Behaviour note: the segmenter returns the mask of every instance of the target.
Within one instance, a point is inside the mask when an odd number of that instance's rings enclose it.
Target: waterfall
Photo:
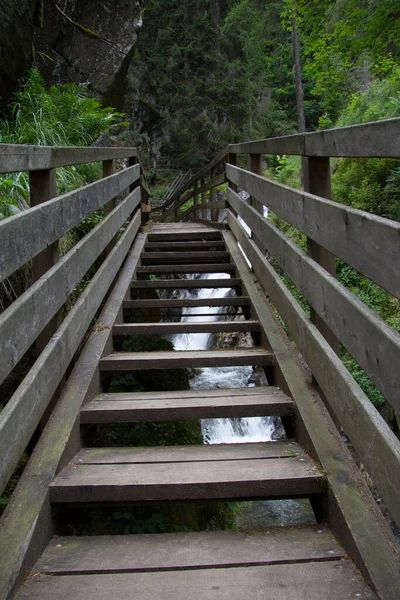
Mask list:
[[[228,419],[206,419],[202,421],[202,429],[204,442],[208,444],[257,442],[270,441],[274,428],[271,418],[250,417],[252,418]],[[251,367],[221,367],[219,368],[204,368],[191,379],[191,389],[206,389],[247,387],[252,371]],[[209,348],[213,340],[213,334],[180,334],[172,337],[175,350],[200,350]],[[218,320],[221,316],[221,309],[217,307],[206,307],[199,308],[188,308],[183,310],[182,322],[194,321],[196,322]],[[198,293],[192,292],[188,294],[202,299],[217,298],[224,298],[232,292],[232,288],[202,288]],[[219,278],[227,279],[231,276],[226,273],[218,274]],[[200,279],[211,279],[213,275],[207,274]],[[208,316],[194,316],[202,313]]]

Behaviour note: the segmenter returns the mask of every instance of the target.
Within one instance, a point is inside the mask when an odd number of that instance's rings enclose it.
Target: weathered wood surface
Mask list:
[[[317,132],[298,134],[236,144],[228,146],[228,152],[233,153],[304,155],[314,157],[358,157],[367,158],[371,157],[396,158],[400,156],[400,118],[390,119]]]
[[[194,263],[198,264],[206,262],[211,263],[221,263],[229,261],[229,253],[222,251],[209,251],[201,252],[203,251],[196,252],[189,251],[185,252],[144,252],[142,255],[142,265],[161,264],[174,264],[174,262],[180,262],[183,264],[190,263]]]
[[[2,357],[0,364],[0,383],[3,381],[33,343],[43,329],[62,306],[85,274],[116,234],[122,225],[139,204],[141,190],[137,189],[96,227],[79,242],[50,270],[35,283],[7,309],[0,316],[0,353]]]
[[[63,576],[44,576],[28,581],[19,594],[17,600],[50,600],[67,597],[77,600],[87,600],[95,592],[97,600],[107,600],[116,597],[126,600],[151,600],[161,597],[165,600],[185,600],[189,597],[199,600],[261,600],[322,600],[351,600],[356,597],[365,600],[376,600],[376,596],[366,585],[352,564],[348,562],[329,561],[289,565],[285,564],[264,566],[220,569],[200,569],[154,573],[135,573]]]
[[[10,173],[14,172],[42,170],[79,164],[137,156],[137,148],[131,148],[73,147],[59,147],[39,146],[0,144],[0,173]]]
[[[159,421],[211,418],[231,418],[257,416],[287,416],[293,414],[293,402],[280,390],[274,387],[269,387],[264,390],[260,388],[256,388],[260,393],[250,395],[243,392],[239,395],[231,395],[228,389],[223,396],[208,395],[205,391],[202,395],[194,396],[182,395],[181,397],[169,398],[164,394],[156,397],[152,394],[146,398],[134,393],[116,394],[103,394],[86,404],[81,411],[81,423],[101,423]]]
[[[145,572],[157,570],[180,570],[194,568],[220,568],[226,566],[253,566],[268,564],[337,560],[344,557],[344,552],[328,529],[318,530],[314,527],[304,527],[284,532],[272,529],[267,532],[249,535],[238,531],[226,531],[187,533],[172,533],[155,536],[151,534],[114,536],[72,537],[62,537],[51,541],[48,547],[34,568],[35,572],[51,574],[83,574],[127,572]]]
[[[260,332],[260,324],[256,321],[252,320],[250,321],[235,321],[231,322],[223,321],[217,321],[193,323],[194,322],[152,323],[136,323],[118,324],[113,327],[113,332],[114,336],[145,334],[161,335],[172,334],[220,333],[245,332]]]
[[[195,307],[208,307],[231,306],[249,306],[249,301],[248,297],[234,296],[236,297],[216,298],[194,298],[172,299],[150,299],[128,300],[124,301],[123,306],[127,309],[154,308],[172,308]]]
[[[220,201],[210,202],[202,202],[191,207],[190,207],[184,211],[179,213],[178,217],[178,221],[179,221],[198,211],[202,210],[203,212],[209,210],[217,211],[226,207],[225,199]]]
[[[168,279],[160,279],[153,281],[142,281],[138,280],[132,282],[131,287],[132,290],[137,289],[143,290],[148,289],[164,289],[171,288],[175,289],[212,288],[233,288],[240,287],[241,283],[241,280],[236,278],[227,278],[221,279],[217,278],[205,279],[199,278],[197,279],[176,279],[172,280]]]
[[[210,350],[153,352],[149,353],[135,352],[122,352],[111,354],[101,359],[99,368],[103,371],[117,371],[180,368],[195,368],[225,366],[243,366],[247,365],[258,366],[256,365],[265,366],[273,365],[274,361],[274,357],[270,352],[260,349],[245,349],[241,350]]]
[[[53,337],[5,407],[0,414],[0,491],[2,491],[17,464],[45,410],[55,392],[114,278],[127,254],[140,226],[140,213],[139,211],[113,250],[103,263],[58,330],[57,335]]]
[[[247,459],[239,460],[192,462],[184,469],[181,463],[163,463],[95,465],[67,465],[57,476],[51,484],[49,490],[51,503],[124,502],[164,501],[236,498],[254,498],[295,497],[321,493],[324,489],[324,478],[311,460],[305,457],[282,459]]]
[[[341,361],[321,335],[298,304],[272,267],[238,223],[237,230],[242,232],[238,239],[253,267],[255,275],[275,306],[279,307],[279,312],[335,414],[353,444],[356,451],[395,520],[400,522],[400,505],[398,500],[400,496],[400,442],[348,371]]]
[[[173,251],[175,252],[181,250],[184,252],[193,249],[197,251],[206,249],[225,248],[224,242],[220,240],[218,241],[205,241],[199,240],[197,241],[191,241],[181,242],[177,241],[155,242],[150,242],[145,245],[145,251],[152,250],[160,251],[163,250]]]
[[[0,282],[58,239],[88,216],[108,202],[114,197],[125,190],[130,184],[138,179],[140,175],[140,167],[137,165],[74,191],[65,194],[0,222]]]
[[[400,223],[345,206],[326,199],[293,189],[227,164],[227,178],[259,200],[271,210],[304,233],[310,238],[367,276],[395,296],[400,297],[400,262],[398,258],[400,251]]]
[[[179,201],[175,200],[170,208],[162,212],[161,221],[163,221],[172,214],[184,204],[192,198],[201,194],[202,199],[200,204],[206,204],[203,199],[205,192],[225,183],[225,175],[226,174],[222,173],[211,181],[206,184],[196,188],[190,191],[182,197]],[[172,200],[168,200],[167,204],[169,207]],[[198,206],[193,208],[193,210],[198,210]],[[182,191],[180,195],[184,192]]]
[[[108,344],[111,333],[111,328],[119,312],[122,300],[129,288],[145,239],[145,235],[139,234],[98,319],[94,330],[88,340],[69,378],[66,386],[53,412],[52,426],[45,429],[23,474],[1,521],[0,530],[0,580],[3,584],[0,588],[0,600],[7,600],[11,591],[33,565],[48,542],[47,533],[51,538],[51,530],[47,531],[49,525],[50,513],[48,502],[48,486],[56,473],[69,457],[65,455],[70,440],[71,434],[79,419],[79,410],[88,392],[88,388],[96,378],[98,361]],[[119,242],[108,258],[100,273],[89,285],[88,294],[101,301],[101,291],[98,281],[110,275],[111,282],[131,243],[131,236],[135,230],[131,228]],[[52,370],[56,370],[56,361],[46,373],[48,379],[40,381],[43,391],[48,385],[57,386]],[[15,438],[19,437],[20,432],[13,430]],[[25,414],[28,419],[28,412],[25,408]]]
[[[149,233],[148,238],[151,242],[163,241],[178,242],[187,240],[198,241],[207,241],[220,240],[221,236],[220,232],[214,229],[194,231],[193,234],[183,228],[188,224],[186,223],[181,223],[180,226],[183,231],[163,231],[158,228],[159,234],[154,229],[155,225],[153,224],[152,228]]]
[[[299,445],[286,442],[267,442],[263,443],[245,443],[229,444],[176,446],[125,448],[82,448],[70,462],[78,466],[85,465],[147,464],[204,462],[240,460],[254,460],[274,458],[284,458],[303,457],[304,453]]]
[[[317,457],[326,476],[330,491],[328,495],[330,508],[329,516],[331,524],[338,534],[348,553],[362,571],[373,583],[382,598],[395,600],[400,597],[399,560],[394,537],[368,489],[364,478],[359,472],[343,440],[318,396],[310,386],[303,372],[296,362],[297,355],[287,341],[275,314],[255,281],[254,273],[250,273],[244,259],[231,234],[225,234],[225,238],[253,304],[255,312],[268,336],[268,342],[276,357],[276,372],[280,387],[285,389],[294,398],[297,408],[296,423],[297,435],[310,452]],[[380,448],[377,444],[373,425],[363,429],[363,420],[358,417],[358,408],[352,409],[348,399],[349,395],[342,384],[336,385],[336,376],[339,369],[335,369],[330,378],[330,360],[323,360],[322,368],[333,389],[337,404],[343,404],[343,413],[350,411],[345,423],[352,421],[360,427],[359,437],[364,436],[370,452],[379,455]],[[294,299],[286,299],[285,287],[277,276],[268,275],[268,271],[257,269],[258,276],[268,294],[273,290],[272,301],[285,306],[294,313],[301,310]],[[254,246],[243,228],[232,215],[228,215],[229,222],[244,250],[248,253],[248,246]],[[313,343],[310,351],[314,353],[316,363],[327,347],[333,361],[339,361],[315,327],[307,325],[322,342],[318,348]],[[383,452],[381,467],[385,468],[387,460],[398,464],[398,459]],[[303,333],[304,344],[306,348],[312,337]],[[256,247],[253,252],[263,258]],[[392,476],[398,480],[398,476],[393,471]],[[364,412],[364,405],[359,410]],[[376,419],[373,415],[371,423]]]
[[[138,267],[137,272],[139,274],[148,274],[167,273],[169,274],[186,273],[235,273],[235,267],[231,264],[228,263],[224,264],[195,264],[197,265],[188,264],[184,265],[180,264],[174,265],[161,265]]]
[[[400,335],[380,318],[360,300],[308,256],[292,241],[269,221],[258,214],[255,209],[243,202],[235,192],[228,190],[228,201],[260,240],[264,249],[273,257],[324,321],[349,351],[362,368],[369,376],[396,410],[400,413],[400,373],[398,367],[400,363]]]

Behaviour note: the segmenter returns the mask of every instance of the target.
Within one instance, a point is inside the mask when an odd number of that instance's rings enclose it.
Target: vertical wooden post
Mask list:
[[[206,193],[203,189],[201,192],[201,197],[200,201],[202,205],[206,203]],[[203,219],[207,219],[208,209],[204,207],[200,213]],[[202,189],[206,184],[206,182],[205,177],[202,177],[200,181],[200,185]]]
[[[218,221],[219,211],[218,209],[212,208],[211,211],[211,220],[216,222]],[[214,186],[210,191],[210,203],[215,203],[216,201],[216,189]],[[211,183],[216,176],[216,168],[214,167],[210,172],[210,181]]]
[[[326,198],[331,199],[332,195],[330,177],[330,167],[329,158],[323,157],[309,157],[307,161],[307,172],[305,180],[307,181],[307,192]],[[324,268],[329,273],[334,276],[336,275],[336,268],[334,255],[323,247],[311,239],[307,237],[307,246],[309,256]],[[316,325],[335,352],[338,353],[338,341],[336,337],[325,323],[322,318],[317,315],[315,311],[311,308],[311,320]]]
[[[56,183],[56,169],[49,169],[47,170],[32,171],[29,173],[30,181],[30,206],[34,207],[57,196]],[[41,277],[59,260],[59,241],[56,241],[47,248],[34,257],[32,263],[32,271],[33,283]],[[36,352],[38,356],[47,344],[58,328],[61,322],[61,312],[54,316],[38,337],[36,341]]]
[[[112,159],[102,161],[102,168],[103,178],[113,175],[116,171],[115,166],[115,161]],[[116,199],[114,198],[104,205],[104,216],[105,217],[112,212],[116,205]],[[110,253],[118,238],[117,234],[112,240],[106,247],[106,256]]]
[[[261,154],[249,154],[249,168],[251,172],[260,175],[262,174],[262,170],[261,159],[262,158]],[[263,209],[263,204],[259,201],[252,197],[250,197],[250,203],[259,213],[264,214]],[[259,248],[264,252],[263,246],[259,239],[254,236],[252,231],[252,237]]]
[[[230,154],[232,153],[228,154],[227,160],[226,162],[235,166],[236,166],[236,154]],[[233,191],[237,192],[237,185],[232,182],[229,182],[229,186]],[[230,206],[229,208],[233,214],[237,217],[237,212]]]
[[[199,199],[198,192],[199,183],[197,180],[194,184],[194,191],[195,189],[194,198],[194,207],[199,203]],[[194,210],[193,215],[194,219],[192,220],[195,220],[199,218],[199,211]]]

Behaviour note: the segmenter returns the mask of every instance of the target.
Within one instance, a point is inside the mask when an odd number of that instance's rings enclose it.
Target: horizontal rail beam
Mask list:
[[[385,158],[395,158],[400,157],[400,118],[390,119],[346,127],[321,131],[246,142],[228,146],[229,153],[258,154],[277,154],[298,155],[314,157]]]
[[[91,214],[121,193],[140,178],[140,165],[134,165],[115,174],[41,204],[0,222],[0,281],[1,281],[49,246]]]
[[[200,210],[218,210],[226,208],[226,204],[225,200],[221,200],[214,202],[207,202],[194,205],[178,215],[177,221],[181,221],[184,218],[191,214]]]
[[[229,203],[250,228],[263,247],[277,262],[324,321],[349,351],[361,367],[370,377],[393,407],[400,413],[400,400],[399,396],[400,380],[399,366],[400,362],[400,335],[381,319],[360,300],[313,260],[283,233],[262,216],[252,207],[244,202],[236,193],[229,189],[228,196]]]
[[[140,211],[138,211],[126,230],[59,328],[56,335],[52,338],[3,410],[0,414],[0,493],[4,488],[37,426],[46,408],[62,379],[66,370],[79,346],[115,276],[123,262],[140,227],[141,221]]]
[[[62,306],[85,274],[140,203],[140,188],[137,188],[127,199],[120,204],[97,226],[77,244],[53,267],[0,315],[0,355],[2,359],[0,363],[0,384],[11,371],[47,324]]]
[[[0,173],[7,173],[27,171],[45,170],[60,167],[93,162],[134,157],[138,156],[137,148],[115,148],[93,147],[60,147],[40,146],[22,145],[0,144]]]
[[[228,216],[231,229],[244,251],[261,286],[281,316],[330,405],[340,422],[393,517],[396,521],[400,522],[400,505],[398,501],[400,490],[400,442],[326,341],[310,320],[257,246],[231,212]]]
[[[227,164],[227,178],[278,215],[301,231],[316,242],[374,281],[396,297],[400,297],[400,223],[359,210],[307,193],[296,190],[229,164]]]

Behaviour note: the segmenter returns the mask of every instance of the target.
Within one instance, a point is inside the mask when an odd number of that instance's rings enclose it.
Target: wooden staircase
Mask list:
[[[57,537],[52,540],[17,595],[18,599],[80,599],[152,600],[161,596],[166,600],[207,599],[341,600],[377,598],[326,524],[326,506],[333,494],[322,467],[309,455],[310,450],[299,443],[307,439],[295,401],[276,385],[281,381],[274,348],[268,340],[278,333],[265,329],[271,312],[238,252],[233,253],[229,235],[200,224],[155,224],[148,233],[136,275],[130,286],[131,297],[120,297],[121,309],[112,329],[115,348],[108,347],[99,362],[99,377],[104,378],[117,371],[250,365],[263,367],[271,385],[262,387],[162,392],[118,393],[99,392],[88,398],[80,413],[81,427],[107,423],[124,423],[263,416],[281,417],[289,439],[276,442],[170,447],[77,448],[75,456],[57,474],[49,487],[49,500],[53,511],[62,511],[69,507],[145,503],[308,498],[315,512],[316,526],[281,527],[251,534],[238,531],[222,531],[94,537]],[[135,334],[215,333],[250,332],[255,344],[254,348],[223,350],[135,353],[114,351],[124,336]],[[140,322],[142,309],[179,310],[186,307],[220,306],[227,310],[226,318],[220,321],[178,322]],[[148,291],[192,289],[197,287],[229,287],[237,291],[235,296],[217,300],[185,299],[154,299],[143,297]],[[169,278],[175,274],[214,273],[214,279],[205,280]],[[133,312],[138,322],[124,324],[122,316]],[[338,435],[326,433],[326,446],[334,445]],[[143,275],[157,275],[160,280],[144,280]],[[299,440],[291,439],[295,431],[304,431]],[[217,273],[229,273],[230,279],[220,279]],[[338,524],[344,518],[338,514]]]

